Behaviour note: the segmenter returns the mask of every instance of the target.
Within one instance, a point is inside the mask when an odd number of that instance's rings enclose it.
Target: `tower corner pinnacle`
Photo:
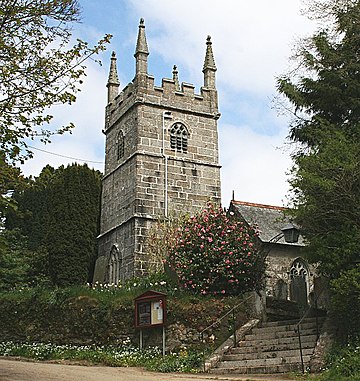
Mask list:
[[[142,17],[140,20],[136,48],[134,56],[136,60],[136,77],[140,74],[147,74],[147,57],[149,54],[149,52],[146,38],[145,29],[144,19]]]
[[[203,67],[204,79],[204,87],[210,89],[214,89],[216,88],[215,81],[215,73],[217,69],[215,63],[212,47],[211,35],[210,37],[208,34],[206,44],[206,51],[204,63]]]
[[[116,56],[116,54],[113,50],[111,58],[109,73],[107,85],[106,85],[108,89],[108,103],[112,102],[114,98],[118,95],[118,91],[120,84],[120,83],[117,72],[116,61],[117,61]]]

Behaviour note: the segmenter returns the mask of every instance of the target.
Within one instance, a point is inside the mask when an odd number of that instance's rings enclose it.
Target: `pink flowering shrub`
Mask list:
[[[224,210],[209,203],[204,210],[186,220],[184,224],[177,229],[175,243],[169,250],[167,261],[170,268],[177,274],[180,284],[185,288],[199,294],[224,295],[236,295],[248,291],[261,288],[264,277],[264,265],[256,247],[257,235],[256,230],[233,216],[228,216]]]

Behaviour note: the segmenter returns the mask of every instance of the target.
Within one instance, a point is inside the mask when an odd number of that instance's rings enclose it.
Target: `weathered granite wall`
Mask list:
[[[108,86],[109,94],[104,132],[106,139],[105,171],[102,186],[101,219],[99,241],[99,258],[96,267],[94,281],[115,283],[119,280],[141,275],[147,272],[147,255],[146,240],[153,221],[157,218],[171,212],[192,212],[202,207],[210,200],[220,204],[221,198],[220,173],[217,122],[219,116],[215,78],[216,69],[213,57],[210,38],[208,39],[204,68],[204,85],[197,95],[192,84],[185,83],[179,84],[175,69],[172,79],[163,79],[161,86],[155,86],[153,77],[147,73],[147,60],[148,50],[145,35],[145,27],[143,23],[139,27],[139,33],[136,57],[136,75],[133,81],[117,95],[119,84],[116,71],[116,57],[112,57]],[[172,127],[180,123],[186,131],[184,150],[182,148],[183,136],[172,135]]]

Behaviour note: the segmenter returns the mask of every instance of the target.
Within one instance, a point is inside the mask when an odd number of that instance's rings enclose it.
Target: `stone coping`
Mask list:
[[[204,370],[207,372],[212,368],[214,368],[222,359],[225,354],[233,347],[234,335],[231,335],[228,339],[223,342],[210,356],[210,357],[205,360]],[[238,341],[242,340],[247,333],[249,332],[260,323],[260,319],[251,319],[236,331],[236,337]]]

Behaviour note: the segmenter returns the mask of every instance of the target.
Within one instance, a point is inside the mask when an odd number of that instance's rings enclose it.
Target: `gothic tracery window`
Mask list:
[[[307,278],[308,274],[308,270],[306,264],[300,259],[298,259],[294,261],[290,270],[290,278],[292,278],[295,276],[300,276],[304,278]]]
[[[293,263],[290,269],[289,275],[290,281],[290,300],[297,302],[299,306],[302,310],[308,305],[309,285],[309,271],[307,266],[305,262],[301,258],[297,258]]]
[[[120,276],[120,272],[121,264],[120,255],[119,251],[115,245],[114,245],[111,250],[108,261],[105,282],[109,284],[113,284],[112,283],[116,284],[119,282]]]
[[[123,131],[119,131],[118,135],[117,136],[117,142],[116,140],[117,148],[117,160],[120,160],[124,155],[124,150],[125,146],[124,137]]]
[[[187,129],[185,125],[179,122],[173,124],[170,130],[170,143],[171,149],[176,150],[174,151],[186,153],[187,152],[188,144],[188,140],[189,134]]]

